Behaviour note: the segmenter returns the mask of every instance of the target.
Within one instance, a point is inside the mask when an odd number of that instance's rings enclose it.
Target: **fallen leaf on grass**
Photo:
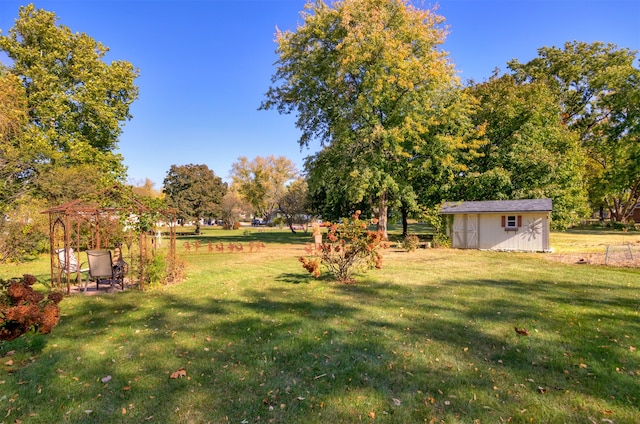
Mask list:
[[[392,400],[395,406],[401,406],[402,401],[396,398],[392,398]]]
[[[186,377],[186,371],[184,368],[180,368],[180,369],[174,372],[170,375],[170,378],[173,379],[179,378]]]

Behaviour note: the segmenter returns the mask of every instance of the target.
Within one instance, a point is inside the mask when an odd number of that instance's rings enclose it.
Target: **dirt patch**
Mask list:
[[[552,253],[544,256],[549,260],[563,263],[579,265],[604,265],[618,267],[631,267],[635,268],[640,267],[640,249],[623,246],[610,246],[608,250],[605,247],[602,252],[581,252],[559,253]]]

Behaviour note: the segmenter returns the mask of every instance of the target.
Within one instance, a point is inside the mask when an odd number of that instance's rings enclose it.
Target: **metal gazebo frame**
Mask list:
[[[102,206],[96,201],[77,199],[46,210],[41,213],[49,215],[50,251],[50,261],[51,281],[53,285],[62,288],[65,282],[67,294],[71,294],[71,274],[76,273],[76,281],[80,280],[80,267],[71,273],[70,252],[72,248],[79,253],[83,248],[90,249],[101,249],[113,242],[107,236],[106,241],[102,230],[111,226],[122,216],[132,217],[134,221],[146,213],[156,213],[166,221],[169,227],[168,267],[176,267],[176,211],[166,209],[156,210],[145,205],[131,194],[131,198],[127,199],[126,205],[118,206]],[[149,240],[148,231],[138,231],[138,273],[137,278],[140,289],[144,290],[145,272],[145,258],[148,252]],[[61,247],[65,249],[66,261],[66,270],[60,268],[57,250]],[[113,192],[102,192],[99,197],[112,199]],[[82,230],[88,225],[88,237],[82,237]],[[56,232],[59,228],[62,232],[62,241],[56,237]],[[116,197],[122,197],[122,192],[115,187]],[[133,243],[132,239],[128,249],[132,255],[130,247]],[[152,249],[157,249],[156,245],[152,242]],[[62,276],[63,270],[65,275],[64,282]]]

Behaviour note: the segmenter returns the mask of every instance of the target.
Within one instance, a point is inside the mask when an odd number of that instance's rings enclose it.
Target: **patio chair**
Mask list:
[[[86,265],[86,262],[79,264],[73,248],[68,249],[60,248],[55,250],[58,260],[58,267],[61,278],[63,274],[66,277],[75,274],[76,284],[81,284],[82,280],[81,275],[88,273],[89,269]]]
[[[86,250],[89,266],[89,276],[96,281],[96,289],[99,290],[99,284],[109,284],[111,288],[114,288],[118,282],[124,291],[124,276],[119,267],[114,267],[110,250]],[[88,284],[88,278],[85,287],[85,291]]]

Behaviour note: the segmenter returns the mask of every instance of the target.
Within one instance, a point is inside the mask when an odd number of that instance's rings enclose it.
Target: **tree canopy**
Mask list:
[[[214,215],[218,212],[219,206],[227,190],[227,185],[205,165],[188,164],[179,166],[172,165],[164,180],[164,191],[167,204],[178,211],[177,217],[182,220],[195,220],[196,226],[196,234],[200,234],[200,220]]]
[[[562,123],[561,110],[551,90],[541,82],[518,84],[511,75],[494,76],[488,81],[470,86],[468,91],[479,102],[473,117],[475,125],[485,125],[485,135],[475,157],[466,160],[466,170],[458,175],[451,189],[451,200],[487,200],[500,199],[553,198],[553,224],[564,229],[583,215],[586,209],[586,197],[583,184],[585,157],[580,147],[578,137]]]
[[[13,132],[11,145],[22,145],[20,162],[23,169],[20,175],[28,179],[29,186],[51,200],[61,200],[46,182],[55,182],[64,170],[85,166],[84,171],[91,170],[96,176],[95,180],[105,186],[123,178],[126,173],[121,156],[115,152],[124,121],[131,118],[129,107],[138,98],[138,89],[133,83],[139,72],[127,61],[117,61],[107,64],[103,60],[108,48],[83,33],[74,33],[68,28],[58,24],[54,13],[38,9],[31,5],[21,7],[14,27],[0,37],[0,49],[13,61],[8,73],[17,77],[21,86],[19,94],[25,103],[28,118],[19,133]],[[77,196],[77,189],[96,190],[85,183],[72,192]],[[4,83],[16,85],[14,78]]]
[[[21,153],[24,147],[20,136],[28,119],[26,95],[18,77],[14,75],[9,74],[0,67],[0,214],[9,209],[11,203],[18,199],[28,191],[29,164],[23,158]]]
[[[328,198],[341,198],[355,204],[369,197],[377,209],[379,231],[386,237],[387,208],[390,202],[399,202],[402,192],[411,187],[407,182],[407,168],[416,150],[428,155],[429,145],[436,138],[426,135],[446,113],[435,108],[447,104],[441,100],[458,87],[458,80],[446,53],[438,48],[444,41],[446,32],[441,26],[443,19],[432,10],[421,10],[402,0],[342,0],[329,5],[322,1],[309,3],[303,16],[304,22],[294,31],[278,31],[276,38],[279,57],[271,86],[261,107],[265,109],[275,108],[281,113],[297,113],[296,125],[302,132],[299,143],[306,146],[313,140],[319,140],[323,149],[314,160],[308,161],[308,173],[322,164],[322,156],[342,157],[339,166],[330,171],[338,179],[350,179],[349,194],[325,193]],[[437,140],[447,145],[445,157],[465,143],[457,134],[443,136]],[[340,190],[340,186],[325,186],[326,191]]]
[[[305,178],[301,177],[287,185],[285,191],[278,201],[278,209],[284,216],[287,224],[292,232],[296,233],[294,226],[295,222],[307,224],[311,215],[308,192],[308,186]]]
[[[255,215],[263,218],[268,221],[277,208],[280,200],[286,190],[286,183],[297,177],[298,173],[294,163],[284,156],[276,157],[272,155],[268,157],[258,156],[250,161],[247,157],[241,156],[232,166],[231,174],[233,187],[242,198],[253,207]]]
[[[629,219],[635,206],[640,199],[640,69],[636,66],[637,52],[600,42],[589,43],[573,41],[565,43],[564,48],[544,47],[539,49],[537,57],[524,64],[514,60],[508,64],[516,79],[521,82],[543,82],[554,94],[561,109],[562,123],[578,135],[587,160],[585,177],[591,203],[595,207],[601,205],[608,208],[613,218],[622,221]]]

